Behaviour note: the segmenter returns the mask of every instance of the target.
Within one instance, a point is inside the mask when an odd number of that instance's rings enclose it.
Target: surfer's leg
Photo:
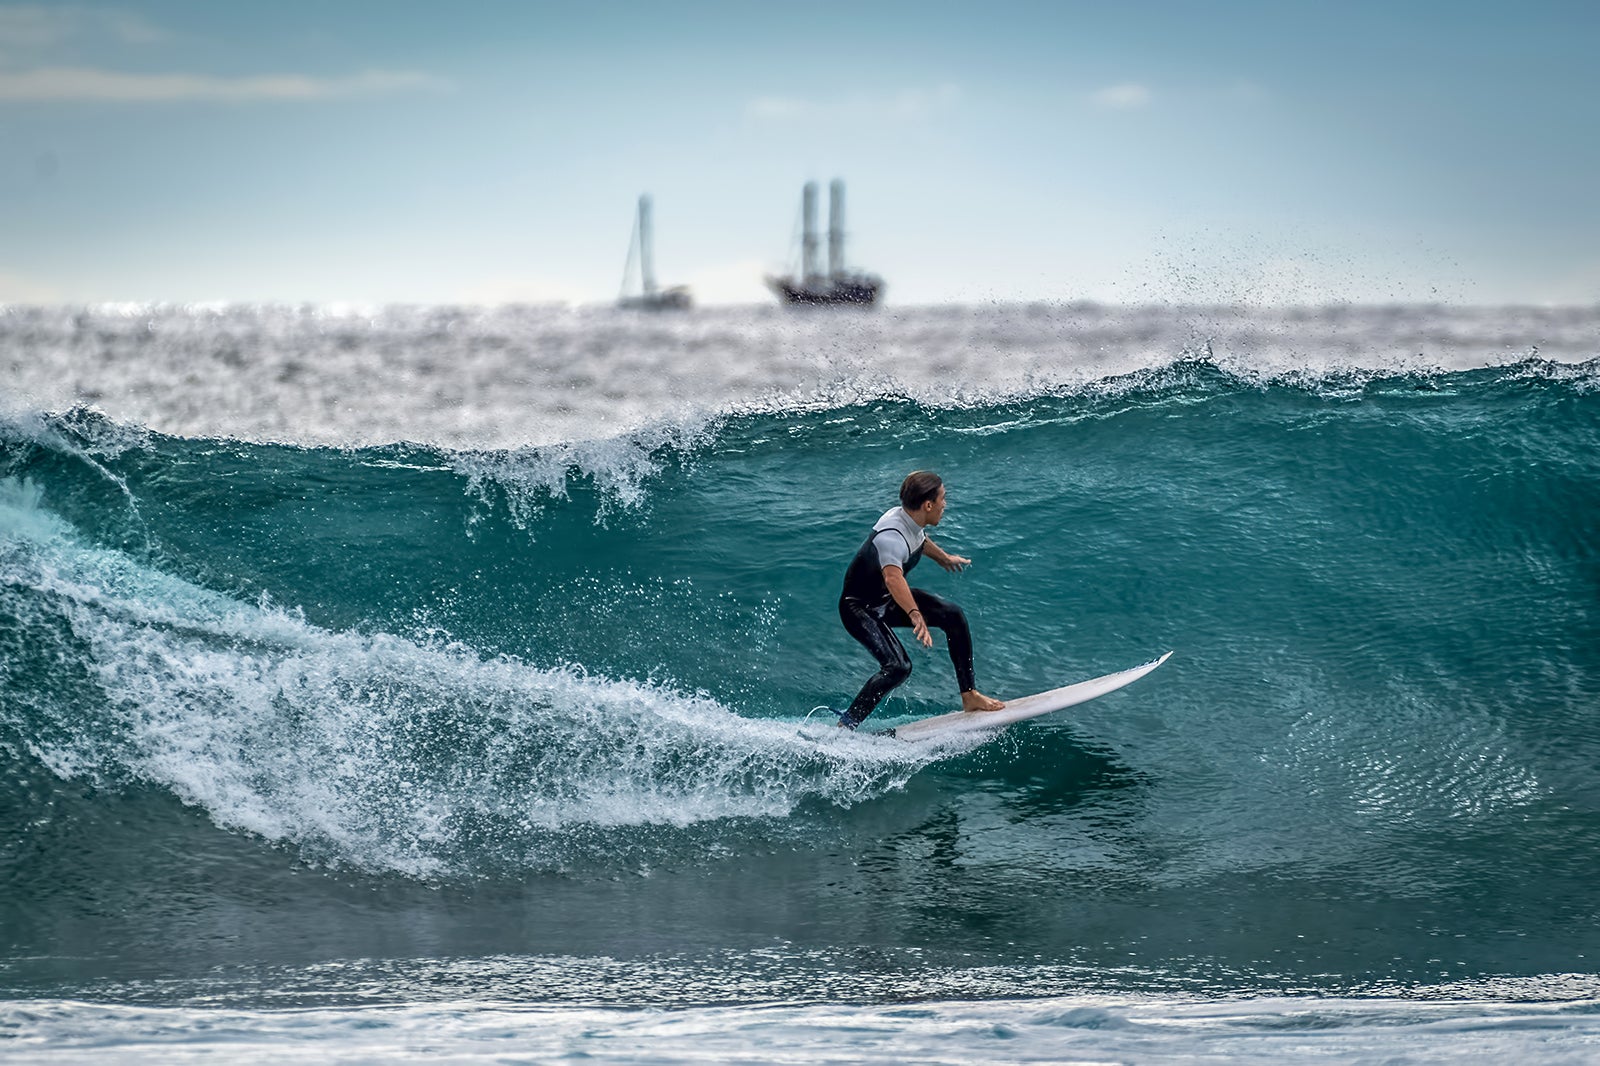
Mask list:
[[[847,631],[877,659],[881,667],[865,684],[850,705],[842,719],[842,723],[852,728],[860,724],[886,695],[910,676],[912,668],[910,660],[904,648],[885,622],[842,599],[839,606],[841,619]]]
[[[975,689],[974,657],[969,627],[964,612],[959,606],[920,589],[911,589],[911,593],[928,627],[941,629],[946,635],[949,653],[960,691],[964,693]]]

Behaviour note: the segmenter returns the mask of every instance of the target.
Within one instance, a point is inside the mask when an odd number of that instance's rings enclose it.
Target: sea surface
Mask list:
[[[1102,307],[1066,304],[813,313],[741,307],[667,317],[592,308],[0,307],[0,1058],[8,1062],[366,1061],[833,1062],[1596,1062],[1600,1047],[1600,309]],[[939,470],[950,498],[937,542],[975,562],[961,575],[922,566],[913,583],[963,604],[973,627],[980,689],[1014,697],[1175,654],[1134,686],[1051,717],[934,746],[838,731],[823,706],[843,706],[876,665],[840,628],[835,607],[843,568],[908,471]],[[884,726],[955,707],[952,673],[939,638],[871,721]]]

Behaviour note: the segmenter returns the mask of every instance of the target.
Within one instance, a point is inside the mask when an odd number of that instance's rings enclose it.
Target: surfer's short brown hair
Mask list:
[[[935,499],[943,483],[939,475],[931,471],[919,470],[908,475],[901,484],[899,495],[903,507],[908,511],[914,511],[928,501]]]

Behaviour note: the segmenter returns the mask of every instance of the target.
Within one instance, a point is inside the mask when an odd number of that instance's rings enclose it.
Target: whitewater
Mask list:
[[[968,1061],[1591,1061],[1600,1051],[1600,903],[1591,872],[1600,841],[1600,408],[1600,310],[1416,307],[1108,307],[1062,304],[807,314],[741,307],[674,316],[569,308],[170,306],[0,308],[0,1052],[15,1061],[371,1060]],[[1140,685],[1048,718],[934,747],[838,732],[817,706],[842,704],[874,668],[834,612],[843,567],[908,470],[940,470],[951,501],[937,540],[976,561],[964,575],[917,572],[914,583],[961,603],[972,621],[981,689],[1020,696],[1176,652]],[[937,644],[872,719],[882,725],[951,709],[955,685]]]

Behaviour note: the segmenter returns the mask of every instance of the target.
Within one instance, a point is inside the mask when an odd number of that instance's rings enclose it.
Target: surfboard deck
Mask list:
[[[957,712],[919,719],[877,733],[908,741],[922,741],[964,732],[999,729],[1005,726],[1065,709],[1120,689],[1152,672],[1170,657],[1171,651],[1139,666],[1036,694],[1007,701],[1003,710],[991,712]]]

